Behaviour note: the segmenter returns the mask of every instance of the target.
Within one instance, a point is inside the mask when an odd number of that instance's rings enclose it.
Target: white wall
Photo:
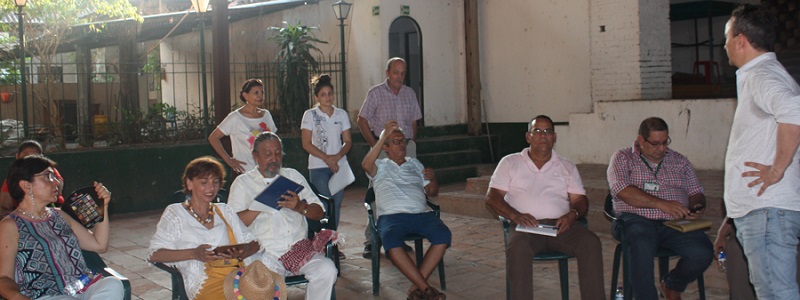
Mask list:
[[[595,106],[595,112],[591,114],[574,114],[569,117],[569,127],[558,128],[559,138],[556,148],[559,154],[577,163],[607,164],[612,154],[621,148],[631,146],[637,135],[639,124],[646,118],[654,116],[663,118],[669,125],[672,142],[670,148],[684,154],[699,169],[723,169],[725,153],[736,103],[735,99],[702,99],[700,100],[676,100],[624,101],[597,102]]]
[[[385,79],[385,63],[388,59],[388,33],[392,21],[402,16],[401,5],[410,6],[410,16],[418,23],[423,41],[423,81],[425,108],[423,112],[427,126],[447,125],[466,122],[463,14],[463,6],[460,0],[437,1],[415,0],[359,0],[353,4],[349,18],[345,22],[345,38],[346,42],[348,110],[353,121],[364,100],[367,90]],[[324,0],[316,4],[307,5],[231,24],[231,57],[250,62],[255,61],[269,62],[274,59],[277,49],[275,43],[267,39],[275,34],[266,28],[273,26],[283,27],[282,20],[295,25],[299,20],[303,25],[318,26],[320,30],[315,32],[316,37],[329,43],[317,45],[324,55],[338,55],[340,51],[340,31],[339,22],[334,16],[332,6],[335,0]],[[162,57],[197,55],[197,32],[168,39],[169,46],[162,48]],[[232,103],[236,102],[239,85],[245,78],[232,78],[231,91]],[[177,97],[172,96],[172,87],[166,87],[164,91],[165,99],[193,96],[183,93]],[[206,38],[206,50],[210,57],[212,38],[208,32]],[[376,17],[372,13],[372,6],[380,6],[380,14]],[[232,72],[244,72],[233,68],[244,68],[233,60]]]
[[[491,1],[485,0],[478,3],[482,89],[482,97],[486,104],[485,115],[489,122],[525,122],[535,115],[542,114],[550,115],[556,121],[566,121],[570,113],[591,111],[592,106],[591,89],[589,18],[589,1]]]

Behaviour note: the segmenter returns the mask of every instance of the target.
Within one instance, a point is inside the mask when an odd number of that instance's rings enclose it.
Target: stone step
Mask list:
[[[457,151],[439,152],[432,153],[420,154],[417,158],[422,162],[425,167],[431,167],[435,169],[438,169],[446,167],[464,165],[473,165],[480,164],[482,153],[478,150],[461,150]]]
[[[477,169],[480,164],[467,164],[453,167],[435,168],[436,175],[437,181],[440,185],[444,184],[464,182],[467,178],[477,176]]]
[[[485,176],[469,178],[467,179],[467,183],[465,188],[465,192],[478,195],[486,195],[489,185],[491,179],[491,175],[487,175]]]

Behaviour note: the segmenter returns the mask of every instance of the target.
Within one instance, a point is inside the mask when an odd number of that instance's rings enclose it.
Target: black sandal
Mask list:
[[[440,292],[434,288],[430,287],[425,290],[424,295],[424,299],[429,300],[443,300],[447,299],[445,294]]]
[[[407,300],[423,300],[427,299],[426,296],[426,294],[419,289],[416,289],[410,293],[407,298]]]

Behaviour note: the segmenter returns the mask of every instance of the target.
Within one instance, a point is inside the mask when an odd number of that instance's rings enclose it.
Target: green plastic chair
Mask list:
[[[378,296],[380,293],[379,286],[380,270],[380,250],[382,243],[380,236],[377,230],[377,220],[373,207],[375,200],[375,194],[373,188],[369,188],[366,194],[365,201],[365,207],[368,213],[368,226],[371,233],[372,273],[372,279],[373,295]],[[423,244],[424,237],[416,234],[409,234],[404,237],[403,241],[414,241],[417,267],[419,268],[423,260]],[[445,272],[444,265],[444,258],[439,263],[437,268],[439,276],[441,289],[446,290]],[[428,201],[427,204],[435,213],[438,218],[440,215],[440,207],[432,202]]]
[[[82,250],[82,254],[84,258],[86,264],[93,272],[97,274],[101,274],[105,277],[109,277],[111,276],[115,277],[121,281],[123,285],[124,289],[124,300],[131,300],[131,288],[130,281],[125,277],[120,274],[111,268],[108,267],[99,255],[95,252],[90,251]]]
[[[620,268],[620,262],[622,262],[623,276],[623,288],[624,300],[631,300],[633,296],[628,270],[629,270],[628,253],[624,230],[622,231],[620,243],[616,245],[614,256],[612,271],[610,299],[614,298],[616,292]],[[659,247],[656,252],[655,257],[658,258],[659,274],[659,281],[662,281],[664,276],[669,272],[669,259],[680,255],[667,248]],[[607,218],[618,223],[624,222],[617,217],[613,210],[613,198],[611,194],[608,194],[604,204],[604,212]],[[704,284],[704,277],[702,273],[697,280],[699,295],[700,300],[706,300]]]
[[[559,269],[560,286],[562,298],[562,300],[569,300],[569,295],[568,260],[575,257],[559,252],[543,252],[536,254],[533,258],[534,261],[558,261]],[[508,243],[508,237],[509,233],[510,221],[500,215],[499,218],[502,223],[504,234],[504,246],[507,247]],[[506,278],[506,298],[510,300],[510,284],[507,275]],[[586,219],[582,217],[578,221],[585,226],[588,224]]]

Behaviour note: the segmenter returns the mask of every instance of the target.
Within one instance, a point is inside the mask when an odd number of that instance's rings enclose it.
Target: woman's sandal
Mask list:
[[[408,295],[407,300],[423,300],[427,299],[425,293],[418,289],[416,289],[409,294]]]
[[[429,287],[425,290],[424,295],[424,299],[429,300],[443,300],[447,299],[445,294],[440,292],[434,288],[433,287]]]

